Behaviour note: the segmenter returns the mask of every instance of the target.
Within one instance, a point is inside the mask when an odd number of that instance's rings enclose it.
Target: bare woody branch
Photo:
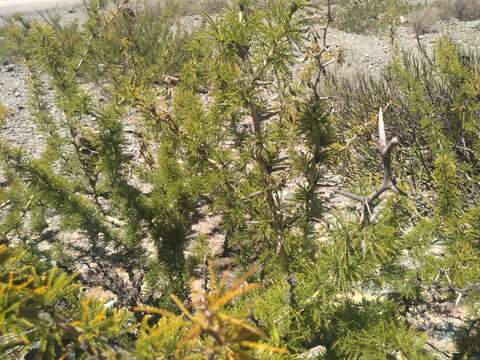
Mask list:
[[[468,283],[468,285],[462,288],[460,288],[454,285],[449,276],[447,270],[442,269],[437,275],[430,288],[430,290],[434,289],[438,293],[446,293],[448,292],[455,293],[457,296],[455,303],[455,306],[457,306],[463,297],[469,296],[472,292],[476,292],[476,293],[480,292],[480,283]],[[442,275],[446,278],[447,282],[447,286],[442,288],[439,286],[439,282]]]
[[[337,61],[337,59],[333,58],[327,61],[324,61],[324,54],[330,52],[330,48],[327,42],[327,33],[330,25],[333,20],[332,16],[331,7],[331,0],[327,0],[327,17],[326,24],[317,31],[311,29],[311,34],[313,38],[312,45],[309,54],[314,60],[316,64],[318,71],[314,79],[313,84],[310,84],[310,86],[313,90],[316,100],[325,100],[318,94],[318,87],[321,81],[321,77],[326,74],[326,68],[333,63]]]
[[[399,139],[395,136],[389,141],[387,141],[383,116],[383,111],[381,107],[378,116],[378,134],[379,132],[378,143],[379,151],[381,156],[383,167],[383,182],[380,188],[368,195],[359,195],[346,191],[337,189],[335,192],[346,197],[359,202],[362,203],[362,212],[361,223],[363,227],[370,222],[370,218],[373,210],[379,203],[378,198],[385,192],[389,190],[393,191],[399,194],[406,195],[403,191],[398,188],[396,179],[393,172],[391,162],[391,153],[394,147],[399,144]]]

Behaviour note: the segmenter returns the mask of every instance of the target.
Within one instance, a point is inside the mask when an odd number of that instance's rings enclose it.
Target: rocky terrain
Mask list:
[[[0,101],[10,110],[6,121],[0,129],[2,136],[16,144],[24,146],[33,154],[39,154],[41,147],[42,139],[35,130],[35,126],[29,114],[28,107],[28,77],[24,68],[13,63],[8,59],[3,59],[0,66]],[[331,27],[328,33],[328,43],[332,49],[337,49],[341,54],[342,61],[329,68],[334,71],[347,77],[359,72],[366,72],[374,75],[387,65],[392,58],[393,53],[391,41],[388,37],[347,33]],[[435,23],[436,31],[421,36],[421,42],[429,50],[436,40],[445,35],[451,36],[455,41],[468,47],[480,48],[480,20],[467,22],[463,22],[454,19]],[[396,41],[401,49],[415,52],[418,48],[416,35],[405,18],[405,23],[397,30]],[[61,15],[66,22],[82,18],[82,10],[77,6],[72,6],[79,1],[72,0],[66,3],[71,5],[63,4],[61,8],[55,7],[51,10]],[[56,2],[40,1],[43,7]],[[0,5],[0,15],[4,9]],[[30,16],[39,16],[35,12]]]

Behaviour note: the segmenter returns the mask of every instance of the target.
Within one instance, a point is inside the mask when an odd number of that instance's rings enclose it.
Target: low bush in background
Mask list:
[[[436,0],[428,4],[428,7],[438,9],[440,18],[446,19],[452,17],[462,21],[468,21],[473,20],[480,19],[480,3],[475,0]]]
[[[375,33],[383,33],[394,30],[400,23],[400,17],[405,16],[413,9],[407,0],[371,0],[349,1],[347,0],[340,3],[336,8],[334,15],[335,19],[334,26],[344,31],[362,34]]]
[[[422,34],[434,31],[435,29],[434,25],[440,20],[446,20],[454,18],[463,21],[468,21],[480,19],[480,2],[473,0],[436,0],[427,2],[411,15],[410,19],[415,32]]]

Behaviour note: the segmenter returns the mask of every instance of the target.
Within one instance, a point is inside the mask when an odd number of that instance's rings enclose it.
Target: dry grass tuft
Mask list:
[[[459,20],[464,21],[468,21],[480,19],[480,0],[438,0],[432,5],[438,7],[441,17],[444,18],[453,17]]]
[[[412,14],[410,18],[410,22],[415,32],[415,33],[422,34],[431,33],[436,31],[435,25],[440,19],[440,11],[437,7],[433,7],[427,6],[429,7],[422,8],[416,11]]]
[[[0,103],[0,126],[4,123],[9,113],[9,110],[7,106],[2,103]]]
[[[230,3],[226,0],[183,0],[182,6],[184,15],[197,15],[203,13],[214,14],[218,13]]]

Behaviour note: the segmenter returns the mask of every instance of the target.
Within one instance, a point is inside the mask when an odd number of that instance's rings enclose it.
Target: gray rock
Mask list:
[[[10,63],[9,63],[4,67],[4,71],[7,72],[11,72],[15,71],[15,65]]]
[[[326,349],[324,346],[320,345],[319,345],[298,356],[299,359],[318,359],[326,353]]]
[[[473,20],[475,21],[470,21],[466,22],[463,24],[465,28],[470,29],[479,29],[480,31],[480,20]]]

